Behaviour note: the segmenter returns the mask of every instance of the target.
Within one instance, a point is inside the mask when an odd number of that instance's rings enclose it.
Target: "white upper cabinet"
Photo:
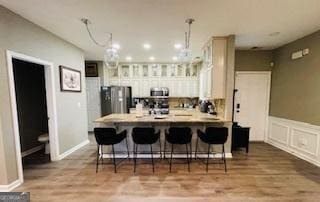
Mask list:
[[[143,64],[145,65],[142,65],[142,76],[143,78],[147,78],[149,75],[149,66],[147,64]]]
[[[226,84],[226,78],[227,68],[226,64],[227,58],[227,37],[212,37],[204,46],[202,50],[204,59],[203,60],[203,68],[207,70],[205,75],[201,75],[201,80],[204,79],[207,81],[200,81],[201,86],[205,86],[205,90],[201,92],[200,97],[204,97],[217,99],[221,99],[225,98]]]
[[[140,66],[137,64],[133,64],[132,67],[132,77],[135,78],[139,78],[140,76]]]
[[[124,63],[119,65],[119,68],[105,71],[108,72],[106,83],[108,85],[132,86],[132,97],[150,97],[150,88],[155,87],[169,87],[169,97],[199,97],[199,70],[198,65],[193,64],[191,65],[165,64],[132,64]]]
[[[151,66],[151,76],[154,77],[158,77],[159,75],[159,67],[158,69],[159,65],[155,64],[154,64],[152,65]]]
[[[126,79],[130,77],[130,66],[128,65],[122,65],[120,66],[121,72],[121,78],[125,78]]]

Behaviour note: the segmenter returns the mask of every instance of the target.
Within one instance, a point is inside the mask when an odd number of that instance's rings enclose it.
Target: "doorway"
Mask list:
[[[240,71],[236,73],[235,81],[235,85],[236,93],[235,91],[234,114],[234,121],[239,123],[240,126],[246,127],[250,127],[250,141],[264,141],[267,136],[267,126],[269,110],[271,71],[257,72]]]
[[[18,115],[18,119],[21,151],[24,169],[30,166],[28,165],[42,164],[50,162],[50,149],[49,144],[48,121],[47,104],[46,95],[44,66],[39,64],[32,63],[17,59],[12,59],[14,77],[16,101]]]
[[[7,50],[6,52],[7,58],[7,62],[9,83],[10,97],[11,103],[12,119],[14,134],[15,147],[16,159],[17,163],[18,177],[19,177],[17,186],[23,182],[22,152],[21,151],[20,135],[19,124],[18,116],[20,112],[17,107],[17,102],[19,102],[16,96],[16,91],[14,70],[14,66],[15,60],[19,60],[21,62],[33,63],[35,66],[43,69],[45,88],[45,95],[47,112],[47,124],[49,136],[50,152],[50,159],[53,161],[59,160],[59,144],[57,132],[58,131],[57,126],[56,97],[55,86],[54,71],[54,67],[53,63],[29,56],[11,51]]]

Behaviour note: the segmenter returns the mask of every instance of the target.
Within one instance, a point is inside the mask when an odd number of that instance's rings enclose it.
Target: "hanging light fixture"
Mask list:
[[[190,41],[191,29],[191,25],[195,20],[191,18],[187,18],[189,19],[186,19],[185,23],[188,24],[188,32],[185,32],[185,45],[180,51],[178,57],[180,63],[183,64],[190,63],[192,58],[191,57]]]
[[[85,24],[85,25],[90,38],[96,45],[102,47],[106,48],[104,52],[104,62],[108,68],[113,69],[117,68],[119,61],[119,55],[118,50],[115,46],[114,48],[112,34],[113,33],[109,33],[109,38],[107,42],[103,44],[100,43],[95,40],[89,28],[90,21],[87,19],[84,18],[80,20]]]

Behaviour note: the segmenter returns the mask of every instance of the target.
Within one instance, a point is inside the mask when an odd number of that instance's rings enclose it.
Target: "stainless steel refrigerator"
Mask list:
[[[131,87],[117,86],[102,86],[101,89],[101,110],[102,116],[108,115],[114,113],[129,113],[129,112],[131,105],[132,100],[131,91]]]

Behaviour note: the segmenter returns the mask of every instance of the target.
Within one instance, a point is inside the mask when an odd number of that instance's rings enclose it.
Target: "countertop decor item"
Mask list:
[[[61,91],[77,92],[81,92],[81,71],[70,68],[63,66],[59,66],[60,70],[60,87]]]

